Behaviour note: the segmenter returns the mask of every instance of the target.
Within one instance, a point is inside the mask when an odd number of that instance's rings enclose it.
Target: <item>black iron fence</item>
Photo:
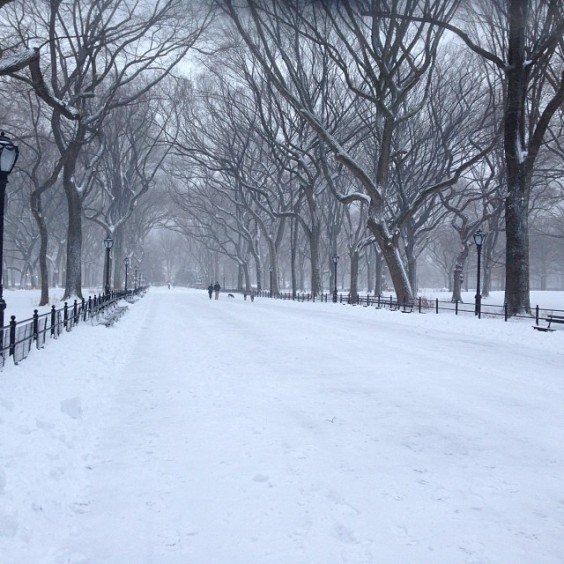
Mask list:
[[[51,340],[57,339],[66,332],[70,332],[78,324],[89,321],[94,324],[99,321],[101,317],[107,317],[117,307],[120,300],[132,300],[146,292],[146,287],[128,291],[115,291],[105,295],[91,296],[80,301],[76,300],[71,305],[64,301],[64,306],[58,309],[53,305],[50,311],[40,315],[36,309],[31,318],[19,321],[12,314],[9,325],[0,329],[0,369],[10,357],[16,365],[28,356],[33,348],[41,349]]]
[[[357,306],[384,308],[409,313],[413,312],[424,313],[433,312],[437,314],[441,312],[450,312],[456,315],[467,314],[476,315],[475,302],[449,301],[420,297],[416,299],[414,303],[404,303],[393,296],[369,295],[371,294],[351,296],[351,294],[337,293],[336,302],[341,304]],[[542,322],[548,322],[548,316],[564,314],[564,310],[545,308],[536,305],[532,310],[532,315],[522,314],[510,316],[506,305],[487,305],[482,301],[479,316],[503,318],[505,322],[509,319],[521,319],[534,320],[537,326]],[[316,296],[311,293],[299,292],[293,294],[289,292],[273,295],[268,291],[259,291],[256,295],[262,297],[303,302],[307,301],[334,302],[334,293],[323,293]]]

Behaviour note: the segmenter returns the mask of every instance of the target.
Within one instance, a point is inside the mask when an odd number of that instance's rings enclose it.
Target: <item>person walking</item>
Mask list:
[[[221,288],[221,287],[218,281],[216,281],[215,286],[214,284],[213,289],[215,293],[215,300],[217,300],[219,299],[219,295]]]
[[[209,298],[211,301],[213,293],[214,289],[214,286],[211,282],[209,286],[208,285],[208,290]]]

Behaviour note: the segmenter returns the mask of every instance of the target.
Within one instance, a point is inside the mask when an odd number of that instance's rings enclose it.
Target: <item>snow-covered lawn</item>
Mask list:
[[[114,327],[82,325],[14,367],[8,362],[0,376],[0,563],[13,564],[235,564],[439,563],[554,564],[564,562],[564,328],[551,333],[535,332],[528,321],[479,320],[471,316],[405,314],[369,308],[256,299],[254,303],[238,297],[210,301],[204,291],[155,289],[139,300]],[[8,310],[16,311],[19,291],[7,294]]]

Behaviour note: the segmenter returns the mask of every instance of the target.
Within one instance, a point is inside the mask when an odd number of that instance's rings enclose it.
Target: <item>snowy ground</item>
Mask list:
[[[112,328],[81,326],[14,367],[9,362],[0,376],[0,563],[7,564],[236,564],[439,563],[554,564],[564,562],[564,328],[551,333],[535,332],[529,323],[428,314],[409,314],[349,306],[225,298],[210,302],[203,291],[153,289]],[[15,292],[5,297],[14,312],[18,306]]]

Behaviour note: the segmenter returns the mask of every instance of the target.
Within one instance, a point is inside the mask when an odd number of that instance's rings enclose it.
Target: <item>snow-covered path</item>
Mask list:
[[[238,298],[209,301],[203,292],[154,289],[112,328],[85,328],[35,354],[3,375],[0,422],[17,434],[19,448],[6,439],[0,463],[0,556],[1,564],[196,564],[471,563],[556,563],[564,560],[564,381],[562,371],[564,332],[540,334],[521,324],[412,315],[327,304],[302,304]],[[28,413],[17,405],[27,393],[41,397],[28,405],[40,413]],[[26,464],[36,468],[20,479],[13,470]]]

